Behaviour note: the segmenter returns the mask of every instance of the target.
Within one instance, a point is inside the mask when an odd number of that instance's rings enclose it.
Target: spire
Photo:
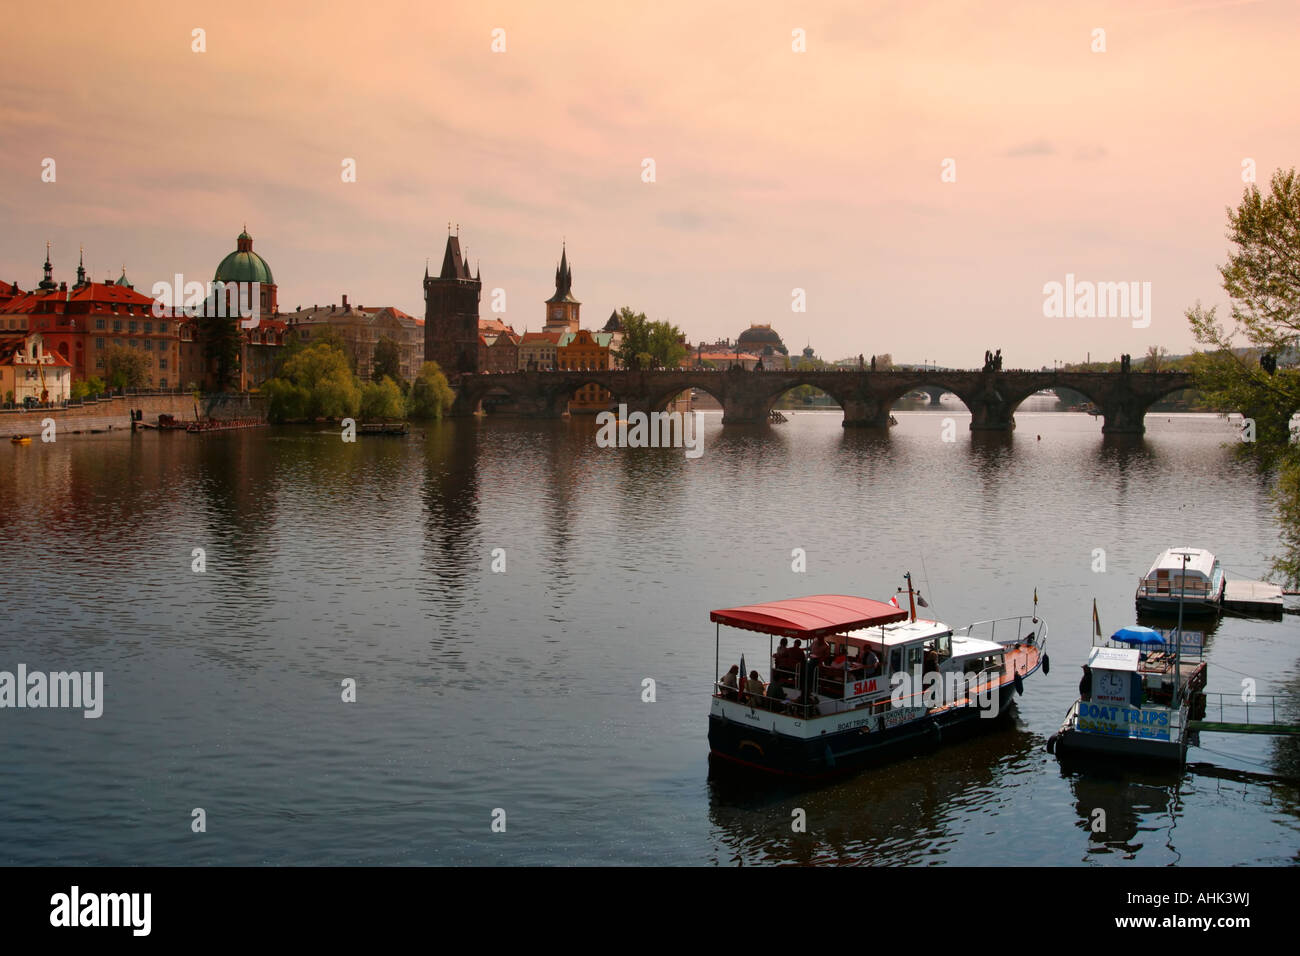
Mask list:
[[[56,287],[52,277],[52,265],[50,259],[50,242],[47,240],[46,246],[47,250],[46,258],[43,267],[44,277],[38,287],[44,290],[51,290]]]
[[[80,249],[79,265],[77,271],[77,288],[86,284],[86,271],[84,265],[84,244]]]
[[[458,236],[449,234],[440,275],[440,279],[463,279],[468,278],[462,255]]]
[[[426,257],[426,266],[424,275],[424,279],[427,281],[429,278],[429,259],[430,258]]]

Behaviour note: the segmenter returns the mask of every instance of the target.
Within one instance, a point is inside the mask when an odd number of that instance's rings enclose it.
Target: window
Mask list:
[[[164,321],[160,321],[158,324],[158,330],[160,334],[166,334],[168,331],[167,323]]]
[[[131,333],[135,333],[137,330],[137,322],[133,320],[128,323],[128,331]]]
[[[130,347],[134,348],[138,346],[138,342],[132,338],[129,342]]]
[[[159,359],[159,366],[160,370],[166,370],[168,366],[168,361],[165,357]]]
[[[122,331],[122,322],[119,320],[113,320],[113,331],[119,333]]]
[[[161,378],[157,381],[160,388],[167,388],[168,383],[166,378]]]
[[[95,320],[95,328],[98,330],[104,330],[106,327],[106,319],[100,318]]]
[[[102,357],[98,357],[96,361],[96,368],[104,368],[104,360]]]
[[[102,337],[97,337],[95,340],[95,345],[97,349],[105,349],[105,339]]]
[[[153,322],[144,322],[144,330],[146,334],[151,334],[153,330]]]
[[[144,348],[147,350],[153,350],[153,339],[144,339]]]

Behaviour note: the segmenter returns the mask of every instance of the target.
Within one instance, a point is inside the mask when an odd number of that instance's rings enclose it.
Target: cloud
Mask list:
[[[1055,154],[1058,149],[1048,140],[1040,138],[1022,143],[1007,150],[1003,155],[1015,157],[1022,156],[1047,155]]]

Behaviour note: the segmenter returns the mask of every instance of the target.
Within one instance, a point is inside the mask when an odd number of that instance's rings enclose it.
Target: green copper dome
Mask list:
[[[258,282],[264,285],[274,285],[275,281],[269,266],[263,258],[252,250],[253,240],[246,230],[237,237],[237,249],[226,256],[219,265],[214,276],[214,281],[229,282]]]

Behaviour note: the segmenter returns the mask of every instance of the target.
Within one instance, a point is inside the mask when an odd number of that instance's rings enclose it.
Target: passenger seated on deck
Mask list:
[[[880,658],[872,648],[868,647],[864,647],[863,661],[865,677],[877,676],[880,671]]]
[[[722,686],[722,694],[725,699],[730,700],[736,700],[738,696],[739,669],[738,665],[733,665],[730,669],[722,678],[720,682]]]
[[[760,705],[766,696],[766,690],[761,680],[757,671],[753,670],[745,683],[745,692],[749,703],[754,706]]]
[[[768,685],[767,692],[768,701],[773,711],[780,711],[784,710],[784,703],[787,699],[787,695],[783,687],[779,682],[774,680]]]

